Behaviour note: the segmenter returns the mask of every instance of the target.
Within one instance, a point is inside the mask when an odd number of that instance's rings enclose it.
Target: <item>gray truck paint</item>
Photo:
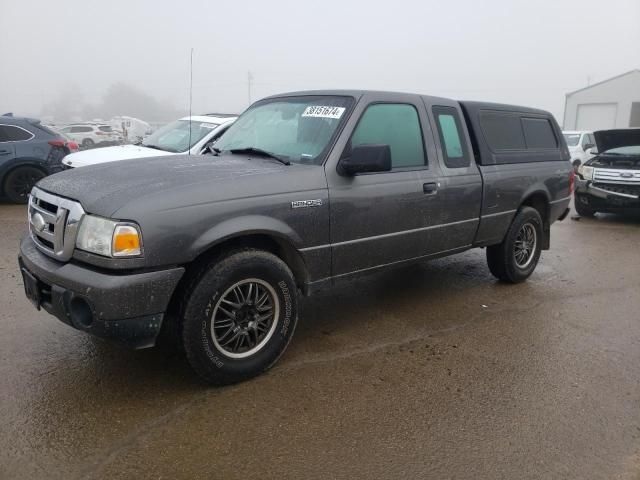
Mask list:
[[[561,216],[569,202],[569,174],[571,167],[568,161],[536,161],[532,163],[481,165],[474,161],[466,168],[446,168],[431,109],[433,105],[454,107],[459,114],[468,148],[472,151],[470,134],[460,102],[435,97],[383,92],[327,91],[295,93],[284,95],[346,95],[355,98],[354,105],[323,165],[283,165],[272,159],[246,155],[196,156],[185,155],[108,163],[65,172],[42,180],[37,187],[47,192],[79,201],[87,213],[139,223],[143,235],[144,253],[141,258],[109,259],[75,250],[75,261],[113,271],[155,271],[187,266],[202,254],[224,241],[249,235],[266,235],[276,240],[303,269],[296,269],[298,283],[306,291],[344,277],[415,259],[433,258],[501,242],[515,214],[523,203],[534,196],[545,206],[547,226]],[[369,104],[381,102],[398,102],[413,104],[419,113],[428,165],[419,168],[343,177],[336,170],[340,157],[362,113]],[[307,208],[292,208],[292,202],[312,200]],[[437,193],[424,193],[424,184],[437,184]],[[43,255],[36,250],[22,248],[22,256]],[[554,122],[561,144],[566,149],[562,135]],[[65,279],[56,277],[53,281],[64,283]]]

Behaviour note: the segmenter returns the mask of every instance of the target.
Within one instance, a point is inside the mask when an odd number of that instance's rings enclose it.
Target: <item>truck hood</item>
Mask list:
[[[172,155],[160,157],[112,162],[69,170],[44,178],[38,183],[38,187],[48,192],[80,202],[87,212],[113,218],[116,212],[123,215],[114,217],[123,219],[137,211],[172,209],[238,198],[271,194],[285,191],[304,190],[307,176],[303,172],[310,169],[323,171],[321,167],[295,165],[285,166],[272,159],[258,157],[248,158],[243,155],[231,155],[218,157],[209,155]],[[120,212],[125,206],[132,207]],[[312,183],[317,188],[318,180]]]
[[[636,128],[632,129],[626,129],[604,130],[594,132],[597,147],[599,154],[615,148],[640,145],[640,128]]]
[[[78,167],[91,165],[114,161],[141,158],[157,157],[169,155],[175,155],[174,153],[153,149],[138,145],[120,145],[111,147],[97,148],[83,151],[67,155],[63,160],[63,164],[73,167]]]

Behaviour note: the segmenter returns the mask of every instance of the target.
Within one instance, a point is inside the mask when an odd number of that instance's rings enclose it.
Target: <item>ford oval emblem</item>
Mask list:
[[[41,232],[43,231],[46,225],[46,223],[44,219],[40,213],[34,213],[31,218],[31,222],[33,226],[36,231]]]
[[[620,177],[625,178],[633,178],[633,173],[629,172],[621,172],[620,175]]]

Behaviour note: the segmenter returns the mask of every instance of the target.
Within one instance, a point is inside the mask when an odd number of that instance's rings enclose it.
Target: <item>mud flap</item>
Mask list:
[[[545,225],[543,231],[542,245],[541,248],[543,250],[549,250],[550,248],[550,227],[549,225]]]

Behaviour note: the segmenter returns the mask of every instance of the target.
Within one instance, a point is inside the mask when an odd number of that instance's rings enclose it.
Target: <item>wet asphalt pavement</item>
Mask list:
[[[529,282],[515,286],[496,283],[486,268],[483,250],[379,274],[304,300],[298,330],[286,354],[270,372],[252,381],[226,388],[207,388],[199,382],[180,355],[159,350],[130,351],[76,331],[43,312],[37,312],[24,297],[16,259],[18,240],[25,227],[25,207],[0,204],[0,479],[151,478],[157,479],[272,478],[640,479],[640,219],[609,216],[558,223],[552,228],[552,245]]]

